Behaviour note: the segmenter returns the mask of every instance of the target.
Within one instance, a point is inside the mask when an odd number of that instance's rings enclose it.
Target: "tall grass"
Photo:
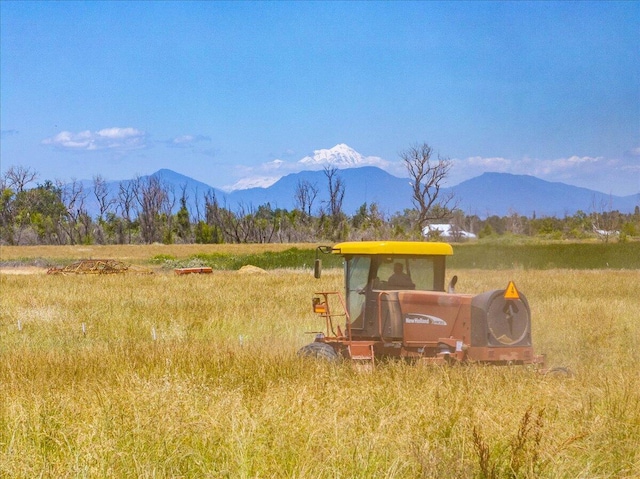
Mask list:
[[[619,243],[585,242],[580,243],[556,242],[500,243],[489,242],[482,242],[459,244],[454,246],[454,255],[449,263],[452,267],[463,268],[490,269],[509,269],[514,268],[537,269],[556,269],[560,268],[583,269],[640,269],[640,242]]]
[[[350,477],[421,478],[474,477],[636,477],[640,475],[640,320],[640,275],[637,271],[505,270],[457,270],[460,292],[475,293],[504,286],[513,279],[532,305],[536,352],[546,353],[549,366],[568,366],[574,374],[541,374],[529,368],[468,366],[446,368],[381,362],[373,369],[351,364],[328,364],[296,357],[295,350],[313,338],[304,332],[322,328],[309,309],[313,291],[341,288],[342,272],[328,268],[319,282],[307,270],[277,269],[259,275],[220,270],[211,275],[177,276],[173,274],[101,276],[0,275],[0,477]]]

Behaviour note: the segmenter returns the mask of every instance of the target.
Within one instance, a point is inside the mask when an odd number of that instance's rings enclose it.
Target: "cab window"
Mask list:
[[[347,309],[352,322],[352,327],[357,328],[361,328],[365,298],[365,291],[367,287],[369,277],[371,262],[371,257],[355,256],[346,260],[345,276]]]
[[[435,290],[435,269],[433,257],[404,257],[394,256],[381,258],[378,264],[377,272],[376,276],[377,280],[375,288],[383,290],[408,290],[431,291]]]

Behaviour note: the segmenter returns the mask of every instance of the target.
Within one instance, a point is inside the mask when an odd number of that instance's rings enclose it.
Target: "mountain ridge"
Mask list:
[[[587,212],[617,210],[623,213],[632,213],[640,203],[640,195],[616,196],[559,182],[551,182],[529,175],[518,175],[507,173],[487,172],[441,191],[442,196],[453,192],[459,208],[467,214],[485,218],[492,215],[505,216],[515,213],[526,216],[559,216],[572,215],[581,210]],[[295,208],[295,192],[299,184],[308,184],[317,189],[317,195],[313,204],[312,214],[329,203],[326,172],[307,170],[286,175],[267,188],[257,187],[226,192],[169,169],[160,169],[154,173],[139,178],[157,177],[174,194],[177,210],[183,189],[187,199],[187,206],[191,212],[204,210],[204,194],[214,194],[219,204],[234,211],[240,209],[251,210],[268,203],[271,207],[291,210]],[[351,216],[364,204],[370,205],[376,203],[380,211],[388,216],[412,207],[410,179],[396,177],[375,166],[363,166],[354,168],[339,169],[336,174],[346,187],[341,210]],[[106,182],[111,195],[117,195],[120,181]],[[94,215],[94,208],[88,208],[90,214]]]
[[[631,213],[640,203],[640,194],[624,196],[609,195],[598,191],[559,182],[550,182],[531,175],[518,175],[507,173],[486,172],[478,176],[465,181],[452,188],[460,200],[460,208],[468,214],[477,214],[482,218],[493,214],[504,216],[515,212],[525,216],[552,216],[561,217],[574,214],[578,211],[588,212],[617,210],[623,213]],[[479,215],[477,205],[482,204],[486,196],[493,196],[497,201],[485,204],[485,210]]]

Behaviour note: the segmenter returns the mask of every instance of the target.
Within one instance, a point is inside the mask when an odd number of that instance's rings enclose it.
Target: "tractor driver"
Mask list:
[[[415,288],[415,284],[411,280],[410,276],[403,272],[403,265],[398,262],[394,264],[394,273],[388,278],[387,284],[389,287],[396,288],[405,289],[403,288],[411,289]]]

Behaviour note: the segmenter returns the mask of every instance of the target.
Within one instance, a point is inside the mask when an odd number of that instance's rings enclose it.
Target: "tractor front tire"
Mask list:
[[[334,362],[339,360],[339,357],[335,350],[329,345],[325,343],[317,342],[312,343],[308,344],[300,349],[297,354],[302,357],[310,357],[329,361]]]

